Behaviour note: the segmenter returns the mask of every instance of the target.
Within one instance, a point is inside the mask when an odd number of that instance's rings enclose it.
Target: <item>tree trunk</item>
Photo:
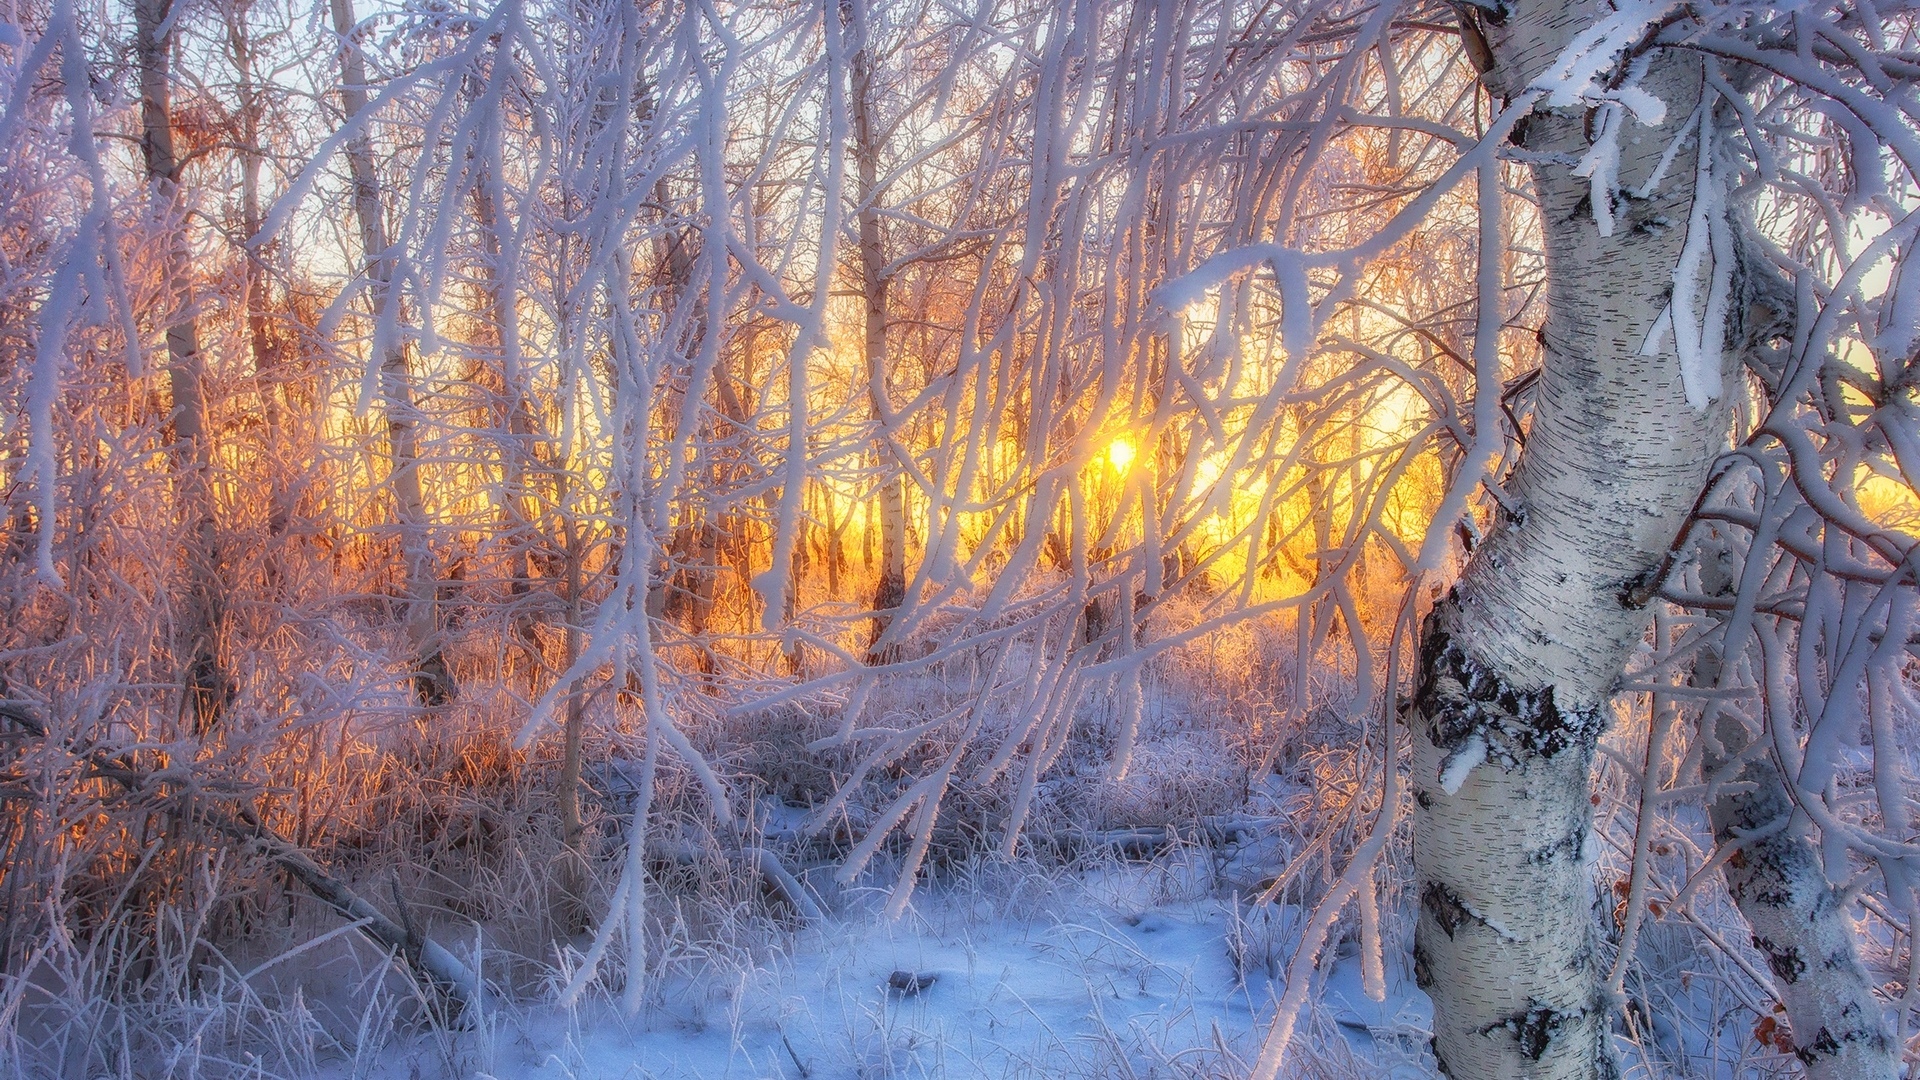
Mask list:
[[[245,250],[245,319],[248,344],[266,428],[262,441],[268,472],[268,549],[265,554],[268,582],[277,588],[284,575],[279,544],[291,522],[294,496],[276,446],[290,433],[283,431],[288,416],[282,402],[285,381],[284,356],[273,331],[265,250]],[[236,90],[241,130],[241,232],[249,245],[259,243],[264,216],[261,204],[260,177],[264,154],[261,142],[261,123],[266,99],[256,81],[256,48],[249,25],[252,0],[243,0],[227,11],[227,48],[238,79]]]
[[[1667,304],[1694,197],[1694,169],[1677,166],[1647,198],[1614,199],[1615,227],[1603,237],[1589,198],[1592,182],[1572,170],[1588,147],[1587,110],[1540,106],[1513,136],[1530,154],[1549,272],[1539,404],[1519,463],[1507,486],[1511,502],[1453,590],[1428,616],[1414,721],[1415,858],[1421,881],[1415,976],[1435,1002],[1433,1049],[1442,1072],[1454,1078],[1616,1077],[1610,1048],[1611,1008],[1598,965],[1590,867],[1590,765],[1617,677],[1648,621],[1624,596],[1654,573],[1704,481],[1725,415],[1718,405],[1698,411],[1688,404],[1670,332],[1661,349],[1642,349]],[[1574,4],[1540,3],[1510,7],[1502,23],[1480,22],[1494,59],[1485,79],[1497,95],[1518,95],[1599,11]],[[1628,191],[1649,180],[1663,151],[1690,123],[1702,89],[1702,65],[1686,55],[1655,52],[1640,85],[1666,104],[1663,122],[1651,127],[1625,117],[1618,185]]]
[[[1748,924],[1754,946],[1765,956],[1789,1025],[1789,1044],[1812,1080],[1893,1080],[1900,1070],[1897,1049],[1856,951],[1856,932],[1839,892],[1830,885],[1816,849],[1794,817],[1794,806],[1775,758],[1759,745],[1745,718],[1710,698],[1701,718],[1702,771],[1713,794],[1708,812],[1718,845],[1740,847],[1722,866],[1728,890]],[[1701,594],[1731,598],[1735,592],[1733,555],[1724,541],[1708,535],[1700,545]],[[1726,676],[1725,640],[1712,639],[1700,649],[1693,673],[1693,685],[1705,689],[1730,688],[1735,680]]]
[[[562,768],[557,787],[563,848],[557,879],[560,895],[554,907],[555,920],[567,934],[576,934],[591,924],[586,900],[590,868],[580,798],[584,728],[585,680],[573,672],[584,644],[583,622],[582,537],[570,514],[564,520],[564,548],[567,596],[563,672],[570,678],[564,715]]]
[[[441,651],[437,584],[427,530],[427,519],[418,455],[419,408],[414,396],[413,377],[407,345],[396,335],[381,330],[396,299],[392,294],[393,260],[386,230],[381,187],[367,130],[363,127],[348,141],[347,156],[354,189],[354,208],[372,290],[372,319],[376,327],[375,339],[381,349],[380,371],[392,461],[391,475],[405,567],[406,629],[414,669],[413,682],[416,698],[424,705],[439,705],[451,700],[457,690]],[[365,63],[353,39],[356,21],[350,0],[330,0],[335,29],[342,39],[340,91],[348,124],[356,121],[367,108]]]
[[[730,343],[723,336],[712,381],[718,412],[730,430],[723,437],[720,426],[703,410],[698,433],[701,446],[701,488],[708,494],[703,505],[688,504],[686,521],[676,529],[666,551],[666,565],[650,592],[650,614],[678,619],[695,645],[695,664],[707,688],[719,666],[712,645],[712,623],[724,530],[716,523],[718,495],[727,488],[732,465],[724,444],[749,427],[746,411],[734,389],[728,356]],[[664,233],[656,242],[660,266],[664,271],[669,306],[693,302],[684,351],[689,357],[700,352],[709,332],[708,297],[695,294],[695,230],[690,226]],[[673,202],[669,184],[664,177],[655,184],[656,201],[664,215]],[[749,358],[756,333],[751,324],[742,332]]]
[[[900,643],[886,633],[906,593],[906,515],[903,482],[894,443],[884,426],[891,413],[887,383],[887,297],[889,284],[880,227],[878,164],[879,139],[872,118],[873,66],[862,4],[845,6],[860,44],[851,61],[851,114],[857,182],[857,217],[864,319],[864,368],[871,419],[882,428],[874,441],[882,478],[877,489],[882,561],[871,604],[874,612],[865,660],[870,665],[890,663],[900,659]]]
[[[490,406],[491,420],[501,445],[503,481],[496,490],[496,515],[503,530],[509,580],[508,619],[513,638],[527,657],[529,684],[536,679],[541,662],[536,599],[532,595],[531,564],[550,470],[544,460],[519,339],[516,289],[504,234],[502,186],[496,163],[504,157],[498,145],[500,130],[497,122],[489,128],[490,160],[479,165],[480,175],[472,190],[472,203],[482,243],[480,263],[482,298],[487,314],[477,338],[498,385]]]
[[[190,537],[185,547],[188,587],[178,637],[185,662],[183,712],[190,712],[195,732],[204,735],[215,727],[232,691],[221,662],[223,616],[219,578],[221,568],[211,486],[211,443],[205,403],[205,363],[200,348],[190,277],[191,258],[183,225],[169,225],[163,264],[165,305],[172,320],[165,332],[172,411],[168,424],[178,488],[179,508]],[[171,0],[136,0],[134,7],[143,128],[142,147],[150,198],[156,220],[169,223],[175,218],[181,168],[174,144],[171,108]]]

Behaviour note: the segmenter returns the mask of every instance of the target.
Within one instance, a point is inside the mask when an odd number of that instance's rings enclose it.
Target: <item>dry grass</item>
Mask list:
[[[448,1075],[483,1067],[496,1027],[567,981],[587,943],[576,926],[600,921],[621,867],[634,795],[634,705],[610,692],[588,702],[583,895],[561,895],[555,865],[571,855],[559,836],[556,736],[516,752],[507,741],[526,711],[527,687],[475,678],[493,647],[477,630],[453,656],[466,688],[455,706],[419,713],[393,691],[392,641],[344,617],[304,629],[298,648],[324,648],[326,678],[281,678],[280,712],[239,718],[205,773],[252,780],[194,794],[190,786],[134,797],[77,779],[73,756],[51,745],[14,741],[4,748],[15,775],[40,775],[47,797],[16,831],[4,887],[30,918],[7,926],[11,956],[0,986],[0,1077],[145,1077],[153,1061],[180,1077],[357,1075],[399,1052]],[[1226,957],[1244,982],[1266,986],[1284,970],[1302,911],[1319,902],[1378,812],[1377,718],[1352,708],[1350,684],[1328,668],[1300,683],[1286,625],[1249,622],[1160,657],[1148,668],[1134,768],[1113,778],[1114,697],[1097,686],[1082,692],[1070,738],[1039,782],[1026,829],[1034,837],[1171,825],[1182,839],[1145,851],[1029,842],[1012,861],[998,855],[1015,777],[977,778],[983,763],[1016,719],[1004,694],[977,696],[983,665],[882,679],[868,698],[861,726],[927,730],[864,769],[862,745],[820,745],[841,723],[829,701],[729,713],[722,699],[690,695],[682,716],[694,744],[731,784],[753,843],[769,843],[844,915],[875,911],[899,879],[910,838],[894,837],[851,886],[834,885],[832,869],[896,795],[951,754],[959,761],[918,878],[944,895],[971,897],[978,919],[1087,902],[1073,891],[1125,861],[1147,857],[1153,903],[1211,895],[1232,908]],[[715,827],[695,773],[672,755],[663,758],[654,800],[648,949],[653,1008],[693,1009],[702,1024],[727,1023],[728,982],[782,960],[798,923]],[[412,979],[261,861],[212,838],[173,810],[194,796],[246,802],[385,910],[400,913],[482,967],[497,1002],[474,1031],[436,1029]],[[1633,991],[1644,1026],[1627,1034],[1649,1076],[1773,1068],[1742,1023],[1697,1031],[1703,993],[1719,1016],[1738,1014],[1738,971],[1684,928],[1656,921],[1645,936]],[[1113,1075],[1134,1067],[1164,1077],[1236,1076],[1257,1045],[1183,1046],[1168,1032],[1132,1028],[1021,1064],[1012,1075]],[[911,1032],[879,1027],[849,1036],[848,1051],[869,1076],[952,1074]],[[1404,1047],[1361,1058],[1324,1016],[1304,1029],[1290,1068],[1301,1078],[1367,1076]],[[1411,932],[1404,834],[1376,875],[1388,963],[1407,951]],[[1177,828],[1224,817],[1253,823],[1238,848],[1211,847]],[[801,842],[792,828],[841,792],[844,804],[815,840]],[[1616,824],[1632,793],[1622,779],[1603,775],[1602,821]],[[611,999],[625,978],[616,948],[588,999]],[[987,710],[973,745],[961,745],[971,700]],[[30,842],[28,829],[65,828],[61,844]],[[257,672],[250,700],[268,700],[274,680]]]

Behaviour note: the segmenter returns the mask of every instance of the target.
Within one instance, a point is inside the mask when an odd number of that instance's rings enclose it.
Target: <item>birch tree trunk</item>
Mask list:
[[[1792,1048],[1811,1080],[1892,1080],[1900,1072],[1897,1048],[1856,950],[1857,933],[1840,893],[1830,883],[1812,841],[1805,834],[1805,814],[1797,815],[1780,768],[1739,713],[1710,698],[1701,716],[1702,771],[1712,793],[1709,815],[1718,845],[1739,847],[1721,868],[1728,890],[1748,924],[1754,946],[1765,956],[1788,1021]],[[1734,557],[1724,539],[1708,536],[1700,546],[1700,582],[1702,595],[1730,598],[1735,594]],[[1722,639],[1714,639],[1701,648],[1692,674],[1695,686],[1708,689],[1734,686]]]
[[[438,588],[427,532],[427,518],[419,467],[418,439],[419,413],[407,344],[396,335],[375,332],[380,349],[381,390],[385,401],[393,486],[405,571],[405,626],[414,665],[413,683],[417,700],[426,705],[445,704],[457,690],[441,653],[438,610]],[[376,328],[384,324],[391,304],[394,263],[386,230],[380,180],[366,127],[361,127],[348,142],[347,157],[354,188],[354,209],[372,289],[371,314]],[[342,102],[348,124],[354,123],[368,107],[365,61],[352,39],[357,25],[350,0],[329,0],[334,27],[341,40]]]
[[[873,114],[873,51],[868,39],[865,5],[857,1],[842,7],[858,46],[850,61],[850,105],[856,173],[857,218],[863,306],[864,371],[871,417],[883,429],[875,439],[878,465],[882,472],[877,501],[881,541],[880,573],[872,598],[873,620],[865,659],[868,665],[890,663],[900,658],[899,642],[886,636],[894,614],[906,597],[906,517],[903,478],[894,459],[894,442],[883,428],[891,412],[887,382],[887,299],[889,283],[880,226],[878,160],[880,136],[875,130]]]
[[[706,687],[718,668],[711,632],[723,535],[711,497],[723,489],[727,466],[716,447],[720,426],[703,410],[696,438],[700,446],[712,448],[701,455],[708,505],[688,510],[688,519],[675,530],[667,549],[667,566],[650,591],[650,613],[680,619],[696,647],[694,661]],[[685,355],[698,356],[710,331],[708,297],[696,292],[696,228],[685,226],[665,232],[654,241],[670,307],[689,301],[692,305],[684,348]],[[735,434],[746,429],[747,417],[733,386],[726,342],[722,341],[712,382],[720,415]],[[655,184],[655,199],[663,213],[674,204],[670,186],[664,176]]]
[[[585,680],[574,672],[584,645],[582,589],[582,536],[571,513],[561,518],[566,590],[566,619],[562,671],[570,675],[563,724],[562,770],[557,785],[563,854],[558,861],[555,883],[559,893],[553,908],[555,922],[569,935],[581,932],[592,920],[586,904],[590,869],[580,797],[584,727]]]
[[[266,567],[270,582],[278,584],[284,572],[281,542],[291,522],[293,497],[277,452],[287,418],[282,402],[286,374],[281,368],[285,358],[273,331],[266,260],[270,247],[244,251],[245,283],[245,320],[248,345],[267,430],[262,439],[269,463],[268,550]],[[264,154],[261,126],[267,101],[256,71],[257,46],[251,26],[252,0],[240,0],[225,11],[228,55],[238,80],[234,91],[239,105],[241,186],[241,233],[249,244],[257,242],[264,219],[260,186]]]
[[[491,411],[501,450],[503,481],[492,490],[509,566],[509,623],[513,638],[527,657],[529,687],[536,680],[540,664],[537,601],[532,595],[530,565],[538,545],[537,527],[544,514],[545,493],[551,486],[551,464],[544,459],[518,328],[517,291],[509,249],[501,180],[496,163],[503,159],[498,121],[488,130],[488,158],[470,196],[481,239],[479,266],[485,313],[476,344],[488,360],[491,378],[497,379]]]
[[[171,65],[173,0],[135,0],[134,9],[142,109],[142,147],[149,196],[156,221],[169,222],[163,266],[165,306],[172,320],[166,329],[171,410],[168,424],[181,516],[190,534],[184,553],[189,586],[177,636],[185,663],[183,712],[190,712],[195,733],[204,735],[215,727],[230,695],[229,679],[221,666],[222,596],[219,583],[220,563],[211,485],[211,445],[206,416],[204,357],[201,352],[184,224],[174,225],[181,167],[174,143],[171,102]]]
[[[1648,619],[1625,595],[1654,573],[1706,477],[1724,415],[1718,403],[1699,411],[1688,404],[1670,332],[1659,349],[1642,348],[1667,306],[1695,194],[1695,169],[1676,166],[1645,198],[1614,197],[1610,236],[1596,224],[1590,180],[1574,171],[1589,145],[1589,110],[1540,107],[1512,137],[1528,154],[1540,209],[1549,275],[1538,408],[1496,527],[1426,623],[1414,719],[1415,856],[1421,892],[1414,965],[1435,1006],[1433,1049],[1442,1073],[1453,1078],[1599,1078],[1619,1075],[1610,1050],[1611,1008],[1597,961],[1590,860],[1590,766],[1615,682]],[[1604,16],[1600,5],[1544,2],[1508,6],[1501,21],[1474,15],[1492,58],[1484,80],[1496,96],[1517,97],[1578,33]],[[1652,177],[1664,150],[1691,124],[1702,94],[1703,64],[1675,50],[1651,53],[1640,86],[1666,105],[1657,126],[1625,116],[1617,190],[1633,191]]]

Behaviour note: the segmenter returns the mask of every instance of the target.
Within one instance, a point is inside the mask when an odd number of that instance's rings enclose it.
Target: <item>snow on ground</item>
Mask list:
[[[1037,898],[990,901],[979,892],[924,893],[900,921],[858,915],[801,933],[769,959],[659,983],[646,1014],[629,1022],[603,1001],[567,1013],[547,1006],[517,1010],[464,1037],[471,1045],[454,1070],[470,1076],[549,1080],[931,1077],[1214,1077],[1243,1074],[1260,1047],[1279,988],[1267,976],[1285,963],[1273,945],[1286,940],[1298,918],[1291,908],[1248,909],[1218,898],[1153,898],[1167,889],[1154,867],[1134,865],[1095,871]],[[1335,958],[1306,1038],[1320,1038],[1314,1060],[1350,1063],[1323,1076],[1421,1077],[1429,1005],[1400,970],[1384,1003],[1373,1003],[1361,991],[1358,959]],[[919,990],[889,985],[932,979]]]

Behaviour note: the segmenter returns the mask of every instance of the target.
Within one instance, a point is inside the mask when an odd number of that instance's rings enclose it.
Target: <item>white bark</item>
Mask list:
[[[1646,614],[1625,600],[1633,585],[1654,572],[1705,478],[1722,413],[1689,406],[1674,352],[1642,349],[1665,308],[1694,196],[1694,174],[1683,169],[1642,198],[1615,197],[1611,235],[1600,234],[1587,180],[1573,166],[1588,150],[1585,107],[1546,98],[1513,137],[1530,153],[1545,235],[1549,283],[1539,404],[1500,519],[1453,592],[1431,615],[1423,645],[1414,742],[1415,856],[1421,880],[1415,975],[1435,1001],[1434,1050],[1442,1071],[1453,1078],[1617,1076],[1608,1043],[1612,1015],[1597,961],[1591,903],[1589,769],[1613,684],[1646,625]],[[1481,21],[1495,63],[1485,80],[1498,93],[1517,97],[1603,13],[1596,5],[1545,3],[1510,8],[1503,22]],[[1655,53],[1641,85],[1667,106],[1660,124],[1625,115],[1616,173],[1621,189],[1633,190],[1652,175],[1665,148],[1688,127],[1701,93],[1702,65],[1681,53]]]

